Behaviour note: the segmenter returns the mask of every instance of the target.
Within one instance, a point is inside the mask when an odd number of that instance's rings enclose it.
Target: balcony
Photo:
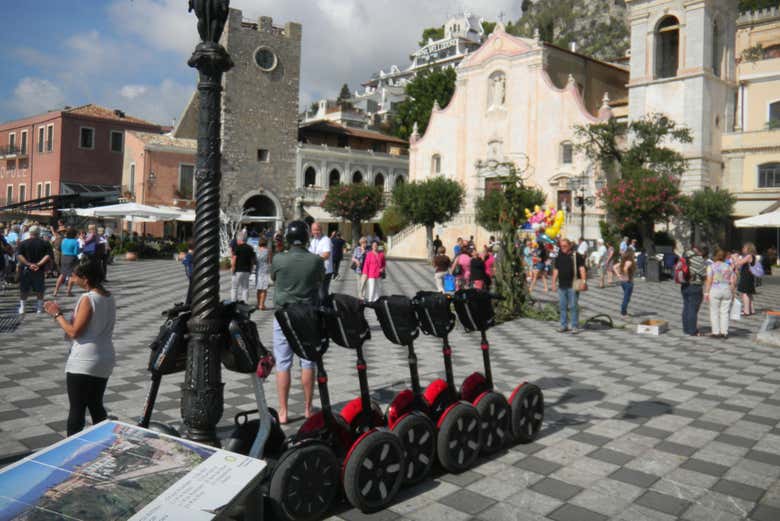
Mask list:
[[[8,158],[9,159],[16,158],[20,152],[20,148],[15,145],[8,145],[6,146],[0,146],[0,157]]]

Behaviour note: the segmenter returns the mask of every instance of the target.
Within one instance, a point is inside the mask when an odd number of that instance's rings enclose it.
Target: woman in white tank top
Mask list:
[[[66,381],[70,408],[67,425],[68,436],[81,431],[85,424],[85,413],[88,408],[94,425],[107,418],[107,414],[103,405],[103,397],[108,379],[112,372],[115,362],[114,348],[112,339],[116,314],[116,308],[113,296],[102,286],[103,272],[97,260],[87,257],[78,262],[72,273],[73,282],[86,291],[79,299],[70,320],[65,318],[58,304],[53,301],[46,302],[45,308],[72,341],[66,367]]]

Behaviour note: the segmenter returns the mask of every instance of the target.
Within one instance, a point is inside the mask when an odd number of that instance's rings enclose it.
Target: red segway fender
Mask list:
[[[354,451],[359,445],[362,440],[378,429],[370,429],[359,436],[352,444],[343,460],[341,468],[340,478],[343,483],[344,473],[347,463]]]
[[[461,396],[463,400],[476,404],[478,397],[489,390],[487,384],[485,377],[480,372],[475,372],[465,379],[461,388]]]
[[[411,390],[407,389],[398,393],[390,404],[387,410],[387,419],[388,427],[391,429],[404,417],[412,410],[414,402],[414,394]]]
[[[446,382],[442,379],[437,379],[430,383],[426,389],[424,393],[424,397],[426,401],[430,404],[434,404],[438,398],[442,393],[447,391],[448,387]]]
[[[437,423],[437,429],[440,429],[443,422],[449,412],[461,403],[461,402],[457,401],[456,402],[448,406],[440,416]]]
[[[306,440],[315,439],[320,439],[332,435],[333,441],[346,450],[352,445],[353,436],[350,431],[349,426],[343,418],[338,413],[334,413],[336,433],[329,433],[326,426],[324,413],[320,410],[307,419],[296,433],[293,442],[298,443]]]
[[[520,389],[529,382],[525,381],[524,381],[516,387],[510,395],[508,401],[511,405],[516,395],[520,390]]]
[[[363,414],[362,401],[359,396],[346,404],[340,412],[341,417],[346,421],[352,431],[356,433],[361,433],[371,429],[371,425],[383,425],[385,421],[381,408],[373,401],[371,402],[373,418],[369,418]]]
[[[492,391],[486,390],[479,394],[479,396],[471,403],[476,407],[484,397],[488,395],[488,394]]]

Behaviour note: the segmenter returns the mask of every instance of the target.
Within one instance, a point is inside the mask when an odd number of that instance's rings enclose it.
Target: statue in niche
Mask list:
[[[496,73],[491,76],[490,94],[489,107],[496,107],[504,105],[506,94],[506,88],[505,77],[503,73]]]

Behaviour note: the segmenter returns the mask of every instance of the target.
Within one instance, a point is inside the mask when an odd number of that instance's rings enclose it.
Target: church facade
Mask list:
[[[753,215],[772,208],[780,198],[780,42],[780,13],[776,9],[739,16],[733,0],[627,0],[631,37],[629,68],[599,61],[535,40],[509,36],[500,24],[479,50],[460,62],[454,97],[444,110],[435,106],[425,134],[412,136],[410,150],[410,180],[423,180],[439,174],[462,183],[468,196],[462,210],[452,222],[438,226],[435,231],[450,247],[458,236],[473,236],[479,245],[487,242],[488,233],[475,223],[474,203],[509,162],[522,171],[527,183],[547,193],[547,203],[567,210],[566,237],[594,240],[599,237],[598,222],[603,214],[597,201],[582,211],[573,201],[578,195],[595,196],[600,178],[598,168],[573,150],[575,126],[613,118],[636,119],[658,112],[691,129],[693,142],[673,145],[687,159],[688,167],[680,182],[685,193],[704,188],[728,188],[739,197],[734,217]],[[424,229],[409,227],[392,239],[391,256],[417,258],[426,257]],[[741,239],[752,239],[750,232]]]

